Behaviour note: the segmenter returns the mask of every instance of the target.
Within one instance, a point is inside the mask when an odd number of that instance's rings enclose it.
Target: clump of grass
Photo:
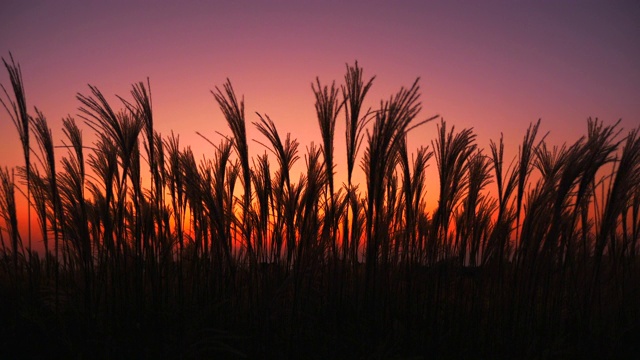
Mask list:
[[[17,213],[15,195],[15,187],[13,178],[10,174],[8,169],[6,168],[0,170],[0,183],[2,192],[0,198],[0,208],[2,216],[4,219],[6,228],[8,232],[11,242],[10,252],[12,256],[13,267],[15,276],[17,277],[19,265],[18,261],[24,252],[21,239],[18,228]]]
[[[440,181],[440,188],[438,206],[434,214],[431,245],[429,250],[432,263],[450,256],[447,249],[449,245],[450,219],[464,192],[468,189],[469,183],[468,161],[476,148],[474,142],[475,136],[470,129],[466,129],[454,135],[454,127],[447,133],[445,121],[441,119],[441,123],[438,129],[440,134],[432,145],[435,150],[435,158],[438,168],[438,173]],[[443,248],[446,252],[441,254],[436,249]]]
[[[346,65],[347,71],[344,78],[345,83],[341,88],[343,97],[345,118],[346,159],[347,163],[347,206],[346,210],[347,214],[344,218],[343,258],[347,259],[347,251],[350,255],[350,258],[353,263],[358,263],[358,253],[360,238],[358,203],[357,197],[352,182],[353,173],[358,153],[362,143],[366,126],[373,119],[374,113],[370,109],[363,111],[365,99],[373,83],[375,76],[364,82],[362,77],[363,75],[363,70],[356,61],[353,66]],[[349,223],[349,217],[351,217],[351,223]]]
[[[276,216],[274,234],[277,246],[280,248],[279,241],[284,230],[284,235],[287,252],[286,265],[288,269],[292,262],[296,247],[295,219],[297,200],[297,194],[291,180],[290,173],[293,166],[299,159],[298,151],[299,143],[288,134],[283,142],[280,137],[273,121],[266,115],[262,116],[258,114],[260,122],[253,122],[254,126],[269,140],[271,147],[266,146],[275,154],[280,168],[276,176],[277,179],[274,187],[275,203],[275,212]],[[279,249],[276,252],[280,253]]]
[[[243,231],[243,235],[250,259],[255,262],[251,240],[251,235],[252,231],[249,219],[249,210],[252,198],[251,183],[251,173],[249,159],[248,143],[247,139],[246,130],[244,108],[244,99],[238,101],[230,81],[229,80],[223,85],[224,92],[216,86],[216,91],[212,93],[222,112],[233,135],[234,140],[233,144],[239,158],[242,171],[242,177],[244,189],[243,204],[243,219],[242,223]]]
[[[0,98],[0,101],[10,117],[16,128],[21,142],[25,163],[25,176],[27,187],[27,198],[28,208],[27,212],[28,224],[28,251],[31,255],[32,244],[31,243],[31,198],[30,194],[31,188],[30,184],[31,172],[31,168],[30,153],[31,155],[29,125],[30,117],[27,111],[26,96],[22,79],[22,73],[19,65],[15,63],[12,54],[10,54],[10,63],[2,57],[2,59],[9,76],[15,100],[11,98],[4,86],[0,84],[6,97],[6,101]]]
[[[334,146],[335,124],[340,111],[345,102],[338,100],[339,91],[334,82],[330,87],[321,85],[319,78],[316,78],[316,85],[311,84],[316,100],[315,107],[323,143],[321,149],[323,154],[325,169],[329,191],[325,192],[328,198],[325,202],[329,204],[326,208],[325,215],[328,219],[334,219],[338,220],[342,215],[337,212],[334,185]],[[337,229],[338,223],[333,221],[325,221],[325,228],[324,226],[325,237],[331,238],[331,246],[335,258],[338,254],[337,237]]]

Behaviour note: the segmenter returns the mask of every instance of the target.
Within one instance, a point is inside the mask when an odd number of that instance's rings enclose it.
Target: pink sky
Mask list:
[[[210,150],[209,145],[195,134],[196,130],[218,141],[215,131],[231,134],[209,91],[230,78],[237,93],[245,97],[247,122],[257,121],[256,111],[270,115],[281,134],[289,132],[301,142],[301,156],[310,141],[320,142],[311,83],[318,75],[323,83],[342,82],[346,65],[358,60],[367,76],[377,75],[369,99],[371,107],[421,76],[423,119],[438,113],[458,129],[473,127],[478,135],[478,145],[488,151],[489,139],[497,139],[503,131],[510,156],[514,156],[528,125],[542,117],[542,132],[551,131],[548,140],[555,144],[574,141],[586,132],[586,117],[597,117],[611,124],[621,117],[624,129],[636,128],[640,122],[640,4],[636,1],[491,1],[478,5],[470,1],[427,2],[417,1],[372,1],[354,2],[332,1],[226,1],[222,2],[142,1],[38,1],[4,0],[0,14],[0,55],[6,59],[10,50],[22,68],[29,109],[36,105],[48,118],[56,143],[60,144],[62,117],[79,113],[76,93],[89,94],[87,84],[95,85],[115,102],[114,93],[128,98],[132,83],[151,78],[156,129],[166,136],[172,130],[181,136],[182,145],[191,145],[198,157]],[[23,160],[17,132],[5,112],[0,112],[0,166],[21,166]],[[411,133],[410,146],[429,145],[436,133],[435,121]],[[336,162],[340,173],[345,171],[343,117],[336,128]],[[10,85],[6,71],[1,69],[0,82],[6,87]],[[249,144],[253,155],[264,151],[259,144]],[[249,123],[249,137],[263,140]],[[430,174],[437,176],[433,165]]]

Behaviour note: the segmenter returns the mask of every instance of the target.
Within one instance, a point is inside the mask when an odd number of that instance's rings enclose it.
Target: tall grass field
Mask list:
[[[422,114],[419,80],[369,108],[369,91],[376,83],[357,63],[346,66],[345,78],[327,85],[316,78],[311,85],[321,143],[305,144],[277,130],[277,120],[263,114],[247,116],[243,98],[230,81],[213,88],[211,99],[225,118],[229,130],[201,135],[211,144],[206,157],[200,158],[175,134],[160,134],[155,130],[150,81],[135,83],[130,92],[111,102],[93,85],[77,95],[79,114],[63,119],[63,137],[54,139],[45,114],[29,103],[19,64],[11,57],[2,59],[11,83],[3,84],[1,121],[14,122],[25,164],[14,168],[0,167],[0,358],[135,359],[179,358],[184,359],[359,359],[504,358],[515,359],[632,358],[640,353],[640,128],[624,129],[619,124],[586,119],[584,136],[573,144],[548,145],[540,121],[532,123],[521,139],[508,139],[518,153],[507,157],[503,137],[481,148],[472,129],[459,129],[435,116]],[[433,137],[416,149],[408,148],[407,135],[423,125],[433,129]],[[346,154],[334,152],[336,142],[346,143]],[[248,138],[248,127],[259,130],[259,138]],[[337,122],[345,122],[345,134],[335,132]],[[427,190],[438,199],[426,201]]]

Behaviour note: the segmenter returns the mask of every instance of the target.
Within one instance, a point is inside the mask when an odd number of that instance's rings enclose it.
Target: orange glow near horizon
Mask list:
[[[310,143],[322,144],[310,85],[318,77],[323,85],[343,84],[345,65],[357,60],[364,70],[364,80],[376,76],[365,105],[373,108],[421,76],[422,120],[437,114],[458,130],[472,127],[477,135],[476,144],[488,155],[490,139],[497,141],[503,132],[507,165],[516,154],[529,123],[542,119],[539,137],[549,131],[548,144],[572,143],[586,133],[588,116],[597,117],[609,125],[621,117],[624,131],[637,127],[640,121],[640,55],[637,6],[538,4],[425,4],[421,2],[356,4],[337,2],[303,4],[283,1],[271,6],[255,1],[228,2],[222,5],[157,2],[153,7],[117,1],[113,4],[93,4],[66,2],[43,2],[31,5],[11,0],[0,16],[0,55],[8,61],[10,51],[21,66],[29,113],[34,114],[34,106],[43,111],[52,129],[55,145],[63,145],[62,118],[72,114],[83,130],[86,145],[90,146],[95,136],[78,115],[77,93],[89,95],[87,84],[98,86],[115,108],[121,107],[115,94],[129,100],[131,84],[150,77],[155,127],[162,135],[179,134],[181,147],[191,146],[197,161],[211,154],[213,149],[196,131],[217,143],[221,135],[231,133],[210,91],[230,79],[238,97],[244,97],[247,132],[251,157],[269,150],[251,140],[266,141],[251,123],[258,120],[256,113],[267,114],[274,121],[282,138],[289,133],[300,142],[299,159],[291,174],[294,182],[303,170],[305,150]],[[0,109],[0,166],[11,168],[25,165],[17,131],[4,109]],[[336,187],[346,181],[344,113],[339,114],[335,132]],[[411,131],[408,141],[410,153],[420,146],[432,146],[438,120]],[[431,158],[427,172],[427,204],[435,208],[438,194],[436,162]],[[20,230],[26,246],[26,200],[17,192]],[[365,188],[360,162],[366,144],[361,145],[353,182]],[[34,248],[40,237],[36,216],[33,211],[31,229]],[[0,68],[0,83],[11,93],[7,71]],[[57,147],[57,157],[66,156],[66,150]]]

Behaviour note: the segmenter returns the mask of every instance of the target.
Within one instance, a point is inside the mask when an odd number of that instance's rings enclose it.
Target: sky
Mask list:
[[[542,118],[541,131],[550,133],[547,140],[553,144],[572,143],[586,133],[587,117],[598,117],[609,125],[620,119],[625,130],[640,126],[640,2],[636,1],[332,1],[65,1],[4,0],[0,14],[0,55],[7,60],[10,52],[21,67],[30,113],[36,105],[48,119],[57,145],[62,142],[62,117],[78,115],[77,93],[88,95],[88,84],[95,85],[116,105],[115,93],[129,99],[131,84],[150,78],[156,129],[166,136],[172,131],[180,135],[181,144],[191,146],[198,158],[212,149],[195,131],[201,132],[217,144],[221,137],[216,132],[231,134],[210,90],[230,79],[238,96],[244,96],[249,139],[264,140],[249,123],[259,120],[255,112],[271,116],[282,135],[289,132],[300,141],[302,153],[311,142],[321,143],[311,87],[317,75],[323,84],[342,84],[346,65],[357,61],[364,68],[364,77],[377,76],[368,99],[372,107],[420,77],[422,109],[420,120],[437,114],[457,129],[473,127],[479,147],[488,150],[489,139],[498,139],[503,132],[508,156],[514,156],[529,124]],[[0,112],[0,166],[22,166],[23,158],[16,129],[5,112]],[[430,144],[436,134],[436,121],[415,130],[408,136],[411,149]],[[340,116],[336,130],[336,160],[338,173],[346,172],[344,145],[344,118]],[[249,145],[253,155],[266,151],[254,141]],[[1,69],[0,84],[10,87],[7,72]],[[87,141],[91,141],[89,127],[83,126]]]

